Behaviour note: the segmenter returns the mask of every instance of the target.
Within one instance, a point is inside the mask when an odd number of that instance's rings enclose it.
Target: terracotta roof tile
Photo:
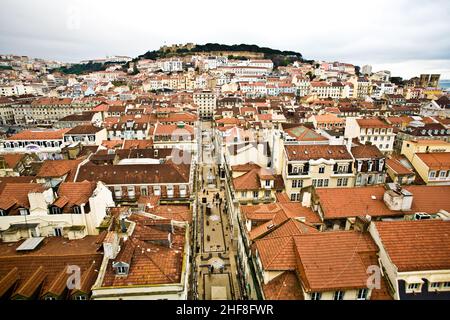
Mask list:
[[[43,185],[36,183],[7,183],[3,189],[0,195],[0,208],[5,209],[9,209],[14,204],[21,207],[28,208],[30,207],[28,196],[29,192],[43,192],[48,188],[43,187]]]
[[[335,232],[322,232],[306,234],[295,237],[295,248],[298,259],[299,274],[306,291],[333,291],[339,289],[364,288],[367,287],[367,266],[362,256],[369,255],[376,257],[378,249],[368,233],[362,233],[355,231],[339,231]]]
[[[285,148],[286,153],[289,160],[305,161],[312,160],[316,160],[322,158],[326,159],[345,160],[351,160],[353,159],[351,155],[347,150],[345,146],[337,145],[286,145]]]
[[[294,138],[298,141],[327,141],[327,138],[317,133],[313,130],[302,125],[298,125],[298,126],[286,128],[284,130],[290,137]],[[286,125],[282,127],[286,127]]]
[[[374,159],[375,158],[384,158],[384,156],[377,146],[373,145],[362,145],[358,146],[355,146],[351,148],[351,152],[355,159],[368,158]]]
[[[261,168],[258,164],[251,162],[249,162],[249,163],[237,165],[231,166],[232,171],[237,172],[247,172],[252,170],[253,169],[257,169]]]
[[[61,183],[58,189],[57,193],[59,197],[67,199],[67,203],[71,206],[85,204],[89,202],[89,199],[92,195],[96,187],[96,182],[82,181],[84,182],[69,182]]]
[[[431,169],[434,170],[446,170],[450,169],[450,152],[435,152],[433,153],[416,153],[415,156],[416,156]]]
[[[377,118],[370,118],[366,119],[356,119],[357,122],[360,127],[365,128],[392,128],[392,126]]]
[[[105,165],[99,166],[88,164],[80,167],[79,172],[77,177],[77,181],[82,181],[86,180],[91,181],[101,181],[107,184],[123,184],[124,180],[131,184],[162,183],[185,183],[189,181],[190,165],[186,165],[182,164],[178,165],[171,163],[165,163],[163,164],[113,165]]]
[[[413,171],[403,165],[401,162],[394,158],[390,158],[392,159],[386,159],[386,166],[398,174],[401,175],[413,174]]]
[[[18,297],[31,298],[36,291],[39,287],[44,281],[47,275],[45,271],[43,266],[39,266],[31,275],[27,280],[23,282],[13,295],[13,297]]]
[[[257,190],[261,189],[261,180],[274,180],[274,188],[278,190],[284,188],[284,183],[279,180],[283,178],[279,175],[275,175],[270,171],[266,169],[260,168],[258,169],[253,169],[249,171],[243,175],[233,179],[233,185],[236,190]]]
[[[264,270],[279,271],[295,270],[296,265],[297,261],[294,247],[295,245],[294,238],[290,236],[280,237],[266,238],[260,239],[255,241],[255,246],[258,252]]]
[[[17,153],[12,153],[10,154],[4,154],[0,156],[1,159],[2,157],[5,161],[7,166],[7,168],[14,169],[20,161],[21,161],[25,154]]]
[[[273,279],[268,283],[263,285],[264,298],[267,300],[304,300],[303,292],[299,281],[295,272],[285,271],[280,275]]]
[[[399,272],[431,270],[439,270],[450,269],[450,221],[437,220],[433,219],[432,220],[400,221],[374,222],[376,230],[380,237],[382,244],[391,260],[397,267]]]
[[[14,267],[0,279],[0,298],[16,284],[20,277],[19,275],[18,268]]]
[[[79,159],[77,160],[48,160],[44,161],[37,174],[37,177],[48,178],[62,177],[63,176],[70,173],[72,171],[76,171],[79,164],[84,160]]]
[[[92,125],[79,125],[72,128],[67,132],[66,131],[65,135],[69,135],[88,134],[94,134],[102,130],[103,130],[103,128],[94,126]]]
[[[49,130],[25,130],[15,134],[7,139],[8,140],[62,140],[65,133],[67,133],[70,129],[65,128],[67,129]]]
[[[38,284],[42,283],[43,285],[40,293],[47,293],[53,290],[52,287],[61,289],[62,279],[57,280],[57,277],[62,275],[62,271],[66,269],[67,265],[76,265],[80,267],[82,278],[89,265],[94,263],[97,270],[99,268],[102,260],[102,254],[97,251],[102,246],[96,243],[97,236],[88,236],[79,240],[69,240],[56,237],[45,238],[43,243],[39,247],[33,251],[24,253],[17,253],[16,248],[24,241],[20,241],[12,245],[8,243],[0,244],[0,279],[10,272],[12,267],[17,267],[19,275],[18,283],[19,287],[16,293],[23,295],[31,295]],[[86,287],[90,288],[96,279],[91,279],[91,283],[86,283]],[[36,272],[42,267],[45,273]],[[41,281],[43,275],[45,278]]]

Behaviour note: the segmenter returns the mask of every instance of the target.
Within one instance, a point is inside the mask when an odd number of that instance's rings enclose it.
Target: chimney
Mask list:
[[[119,251],[119,239],[117,233],[113,232],[114,231],[109,231],[105,238],[104,242],[103,243],[104,255],[109,259],[115,259]]]
[[[411,210],[412,203],[413,199],[413,194],[410,192],[402,188],[400,185],[392,183],[387,184],[387,189],[384,194],[383,199],[385,203],[390,210],[397,211],[407,211]]]
[[[346,145],[347,150],[351,155],[352,140],[354,139],[350,137],[351,138],[348,138]]]

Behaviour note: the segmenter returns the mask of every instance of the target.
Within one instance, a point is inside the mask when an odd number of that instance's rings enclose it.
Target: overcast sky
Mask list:
[[[374,1],[350,0],[278,0],[274,1],[238,0],[217,1],[211,0],[166,0],[162,1],[114,0],[2,0],[0,15],[0,53],[10,53],[75,62],[83,59],[103,57],[107,55],[127,55],[133,57],[166,44],[193,42],[201,44],[212,42],[231,44],[245,43],[301,52],[305,58],[347,62],[359,65],[371,64],[375,70],[388,69],[395,75],[410,77],[423,73],[441,73],[443,79],[450,79],[450,0],[378,0]]]

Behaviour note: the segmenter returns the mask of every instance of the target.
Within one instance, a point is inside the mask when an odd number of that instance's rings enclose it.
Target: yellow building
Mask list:
[[[285,182],[286,192],[292,201],[300,201],[301,189],[307,187],[312,186],[316,188],[323,188],[350,187],[354,186],[355,181],[355,176],[353,168],[353,158],[345,146],[339,145],[286,145],[284,149],[285,153],[283,159],[284,159],[282,176]]]
[[[408,159],[422,179],[427,185],[450,185],[450,143],[444,141],[434,140],[418,140],[416,141],[404,141],[402,147],[401,153]]]
[[[442,95],[442,90],[438,88],[427,88],[423,90],[423,93],[427,99],[431,99],[439,97]]]

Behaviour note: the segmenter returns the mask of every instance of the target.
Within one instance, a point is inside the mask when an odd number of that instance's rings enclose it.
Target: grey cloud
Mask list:
[[[73,61],[113,54],[137,55],[166,43],[197,42],[249,43],[302,52],[306,58],[369,63],[381,65],[400,65],[402,61],[440,61],[442,70],[450,70],[450,22],[450,2],[445,0],[422,1],[418,0],[340,1],[326,0],[304,1],[252,1],[230,0],[219,4],[204,0],[128,1],[110,0],[63,0],[59,1],[43,0],[36,2],[24,0],[3,0],[0,15],[0,51]],[[429,63],[435,67],[437,63]]]

